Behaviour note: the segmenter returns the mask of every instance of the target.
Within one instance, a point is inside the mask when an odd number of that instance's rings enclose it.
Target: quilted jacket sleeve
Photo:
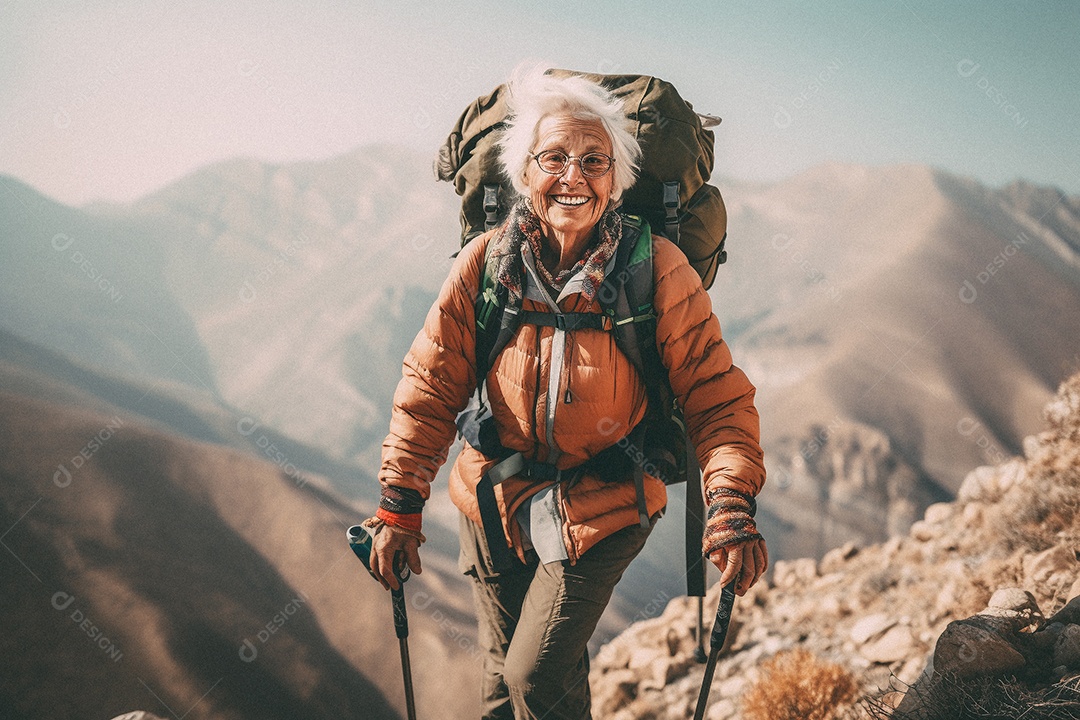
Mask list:
[[[383,502],[377,515],[389,523],[409,526],[400,514],[388,510],[387,497],[418,498],[421,505],[430,495],[430,485],[446,457],[456,433],[455,418],[464,409],[475,387],[475,301],[487,237],[483,236],[469,243],[458,256],[436,301],[429,311],[422,329],[415,338],[404,360],[402,375],[395,392],[389,432],[383,443],[379,479],[383,489]],[[419,529],[418,509],[412,527]]]
[[[655,306],[657,314],[657,342],[662,361],[668,369],[672,388],[682,409],[702,467],[706,497],[710,502],[725,490],[753,497],[760,491],[765,479],[762,449],[760,445],[759,416],[754,405],[755,389],[743,371],[733,365],[729,347],[723,340],[718,320],[712,310],[711,299],[681,251],[666,239],[654,237]]]

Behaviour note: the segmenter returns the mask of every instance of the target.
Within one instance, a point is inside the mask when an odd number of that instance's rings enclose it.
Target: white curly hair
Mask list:
[[[579,120],[598,121],[603,127],[612,143],[612,154],[615,159],[611,202],[617,201],[635,183],[641,152],[640,146],[632,131],[633,123],[623,114],[622,103],[601,85],[579,76],[559,77],[549,75],[543,66],[518,67],[507,82],[508,100],[507,124],[498,141],[499,159],[508,178],[518,193],[526,197],[529,191],[524,181],[524,173],[537,138],[537,127],[544,118],[551,116],[569,116]]]

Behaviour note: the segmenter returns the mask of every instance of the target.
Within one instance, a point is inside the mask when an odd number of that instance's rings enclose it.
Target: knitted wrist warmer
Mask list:
[[[753,517],[756,512],[756,501],[752,496],[727,488],[721,488],[707,492],[707,498],[709,503],[708,514],[703,542],[703,550],[707,556],[719,549],[748,541],[762,538],[756,527]]]
[[[411,488],[383,484],[379,509],[375,515],[388,524],[420,532],[422,525],[422,510],[425,502],[419,492]]]

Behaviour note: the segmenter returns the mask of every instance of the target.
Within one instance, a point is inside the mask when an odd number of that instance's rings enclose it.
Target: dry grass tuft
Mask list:
[[[839,665],[822,661],[806,650],[797,649],[779,654],[762,665],[760,678],[744,696],[742,701],[743,717],[747,720],[830,720],[838,716],[838,712],[854,700],[858,692],[858,684],[851,672]]]
[[[908,694],[914,694],[916,702],[905,710],[893,710],[890,703],[871,699],[864,702],[864,710],[875,720],[1043,720],[1076,720],[1080,715],[1080,676],[1042,688],[1034,688],[1013,678],[979,678],[962,681],[950,676],[935,676],[928,684],[908,688]]]

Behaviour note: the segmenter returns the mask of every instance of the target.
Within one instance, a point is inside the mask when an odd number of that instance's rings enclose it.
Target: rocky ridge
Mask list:
[[[740,698],[760,675],[759,664],[783,651],[799,647],[845,667],[858,678],[865,696],[879,698],[879,706],[895,705],[909,686],[924,687],[936,667],[963,677],[1014,672],[1035,691],[1080,678],[1080,653],[1074,652],[1080,633],[1080,600],[1064,605],[1080,594],[1080,568],[1076,551],[1080,537],[1080,380],[1080,373],[1064,383],[1044,413],[1049,429],[1024,441],[1024,456],[969,472],[954,502],[932,504],[907,534],[867,548],[849,544],[830,551],[819,561],[808,559],[776,562],[769,577],[736,602],[727,648],[717,667],[706,717],[715,720],[740,717]],[[590,677],[598,716],[626,720],[633,718],[684,718],[692,715],[703,671],[694,658],[696,601],[682,596],[671,601],[661,616],[637,623],[599,651]],[[716,607],[720,588],[715,585],[706,597],[706,614]]]

